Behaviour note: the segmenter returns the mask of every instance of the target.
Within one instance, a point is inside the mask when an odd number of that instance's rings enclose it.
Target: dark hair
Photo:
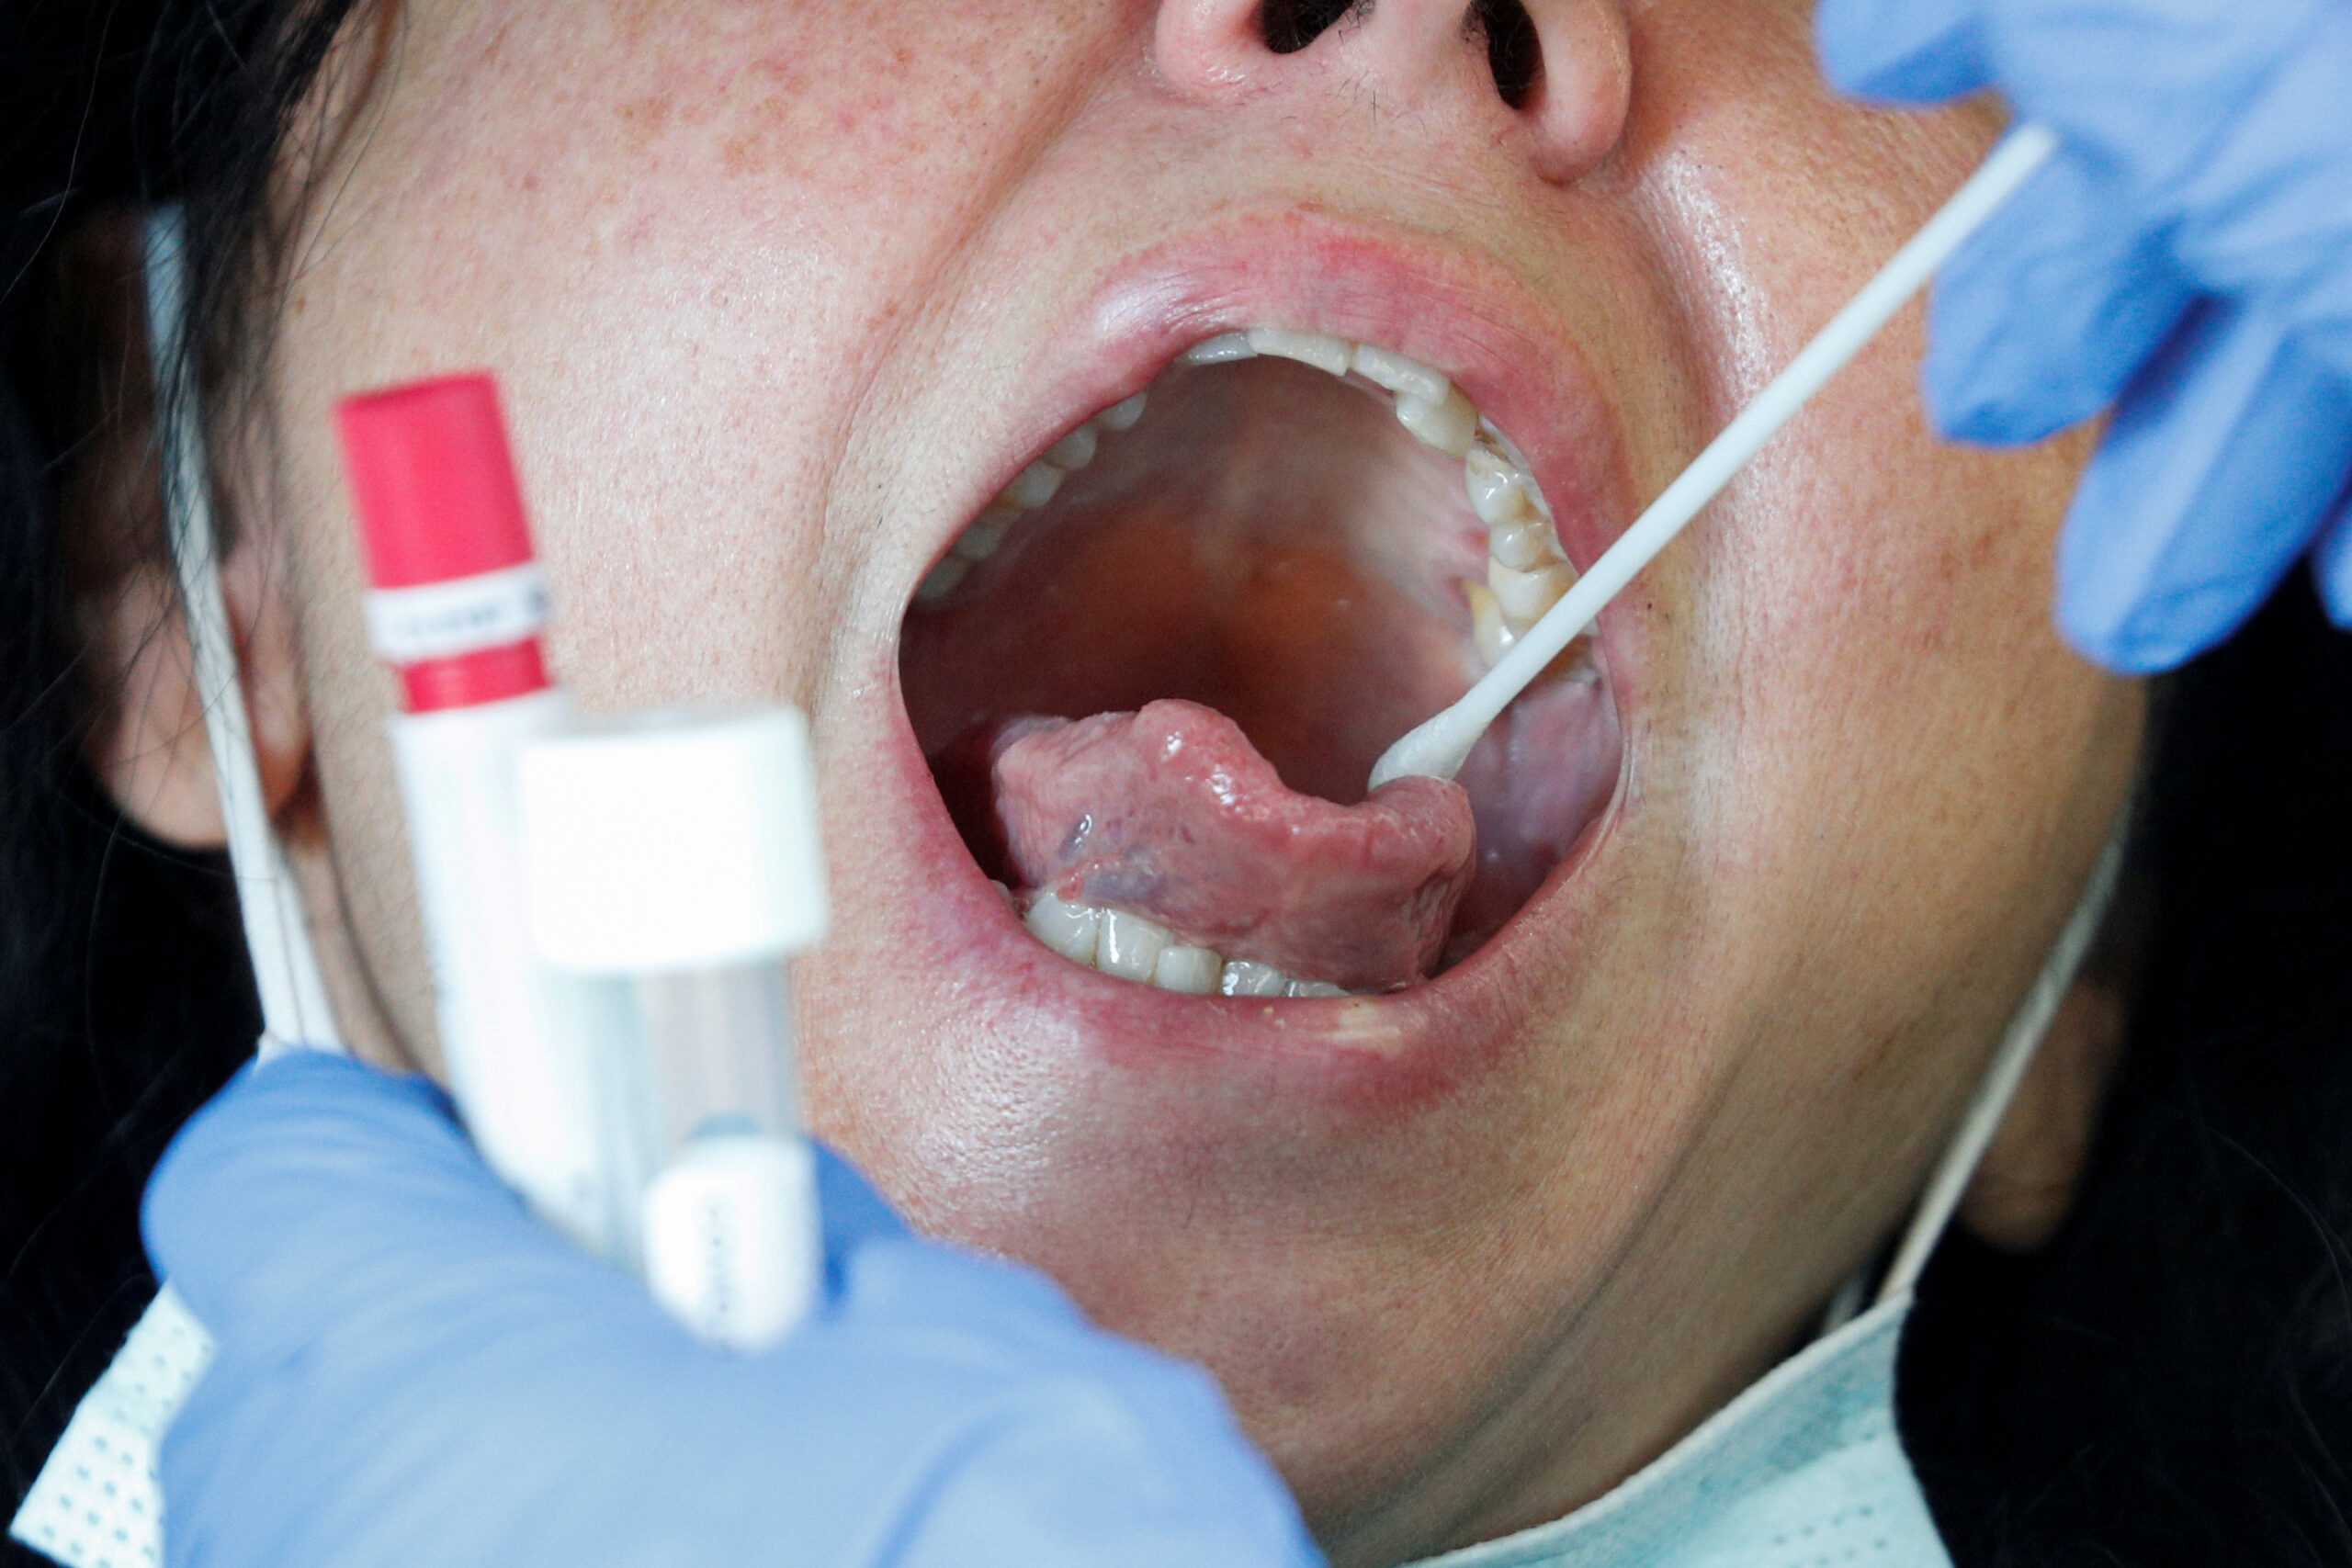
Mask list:
[[[135,1230],[138,1195],[164,1142],[249,1052],[258,1021],[223,860],[167,850],[127,824],[81,760],[95,693],[78,667],[71,561],[59,523],[77,453],[106,438],[137,354],[92,332],[68,270],[94,264],[72,241],[106,208],[177,199],[187,207],[202,346],[239,341],[235,311],[245,283],[272,265],[266,212],[272,168],[294,107],[315,76],[351,0],[15,0],[0,23],[0,1500],[10,1513],[74,1405],[153,1292]]]
[[[2263,1563],[2267,1568],[2352,1562],[2352,639],[2325,625],[2306,574],[2297,573],[2249,628],[2179,676],[2152,778],[2145,832],[2160,890],[2123,1058],[2076,1206],[2052,1245],[2024,1258],[2007,1258],[1958,1235],[1945,1245],[1924,1282],[1901,1367],[1904,1431],[1956,1558],[1962,1564]]]
[[[1961,1564],[2352,1562],[2352,1300],[2344,1238],[2352,1232],[2352,641],[2327,630],[2300,577],[2244,636],[2182,675],[2151,787],[2147,847],[2160,892],[2130,1043],[2076,1209],[2050,1247],[2012,1258],[1955,1235],[1931,1268],[1903,1359],[1902,1424],[1940,1522]],[[163,1142],[245,1055],[257,1022],[221,861],[165,851],[121,821],[80,760],[90,692],[79,674],[59,506],[74,455],[112,418],[76,356],[59,242],[105,203],[179,199],[188,207],[208,372],[258,342],[277,265],[266,197],[289,124],[356,0],[18,0],[5,26],[7,230],[0,260],[0,1502],[9,1508],[152,1290],[134,1229],[138,1192]]]

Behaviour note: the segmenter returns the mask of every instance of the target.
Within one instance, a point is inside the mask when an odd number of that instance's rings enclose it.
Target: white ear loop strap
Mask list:
[[[2082,897],[2004,1036],[1962,1122],[1928,1184],[1876,1297],[1883,1303],[1913,1288],[1948,1225],[1982,1157],[1997,1131],[2023,1077],[2075,977],[2106,914],[2120,878],[2129,813],[2101,852]]]
[[[147,232],[145,276],[167,533],[180,583],[198,690],[201,695],[226,829],[227,846],[264,1021],[256,1053],[264,1059],[294,1044],[340,1050],[341,1044],[295,886],[267,817],[219,570],[220,560],[195,375],[195,355],[187,332],[187,282],[183,215],[168,206],[153,216]]]
[[[167,535],[178,571],[198,689],[202,697],[240,909],[265,1022],[256,1053],[265,1058],[292,1046],[342,1049],[294,884],[267,818],[221,586],[187,314],[187,292],[183,221],[177,209],[165,207],[150,219],[145,253],[145,274]],[[212,1357],[213,1340],[167,1282],[150,1304],[108,1368],[81,1402],[9,1527],[10,1535],[68,1568],[152,1568],[163,1561],[163,1501],[157,1463],[162,1438]]]

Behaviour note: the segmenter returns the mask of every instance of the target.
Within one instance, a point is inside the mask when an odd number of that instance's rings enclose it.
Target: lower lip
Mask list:
[[[906,838],[923,893],[904,917],[928,929],[924,945],[957,979],[955,1008],[982,1031],[1021,1043],[1023,1052],[1229,1089],[1241,1083],[1294,1105],[1311,1100],[1337,1112],[1387,1116],[1427,1103],[1498,1064],[1525,1041],[1532,1014],[1531,959],[1571,952],[1581,919],[1573,891],[1616,837],[1626,798],[1622,763],[1618,788],[1528,904],[1475,953],[1427,984],[1391,995],[1324,1000],[1207,998],[1168,992],[1074,964],[1036,942],[978,866],[948,817],[899,697],[894,655],[887,680],[876,682],[894,705],[887,739],[888,776],[905,804]]]

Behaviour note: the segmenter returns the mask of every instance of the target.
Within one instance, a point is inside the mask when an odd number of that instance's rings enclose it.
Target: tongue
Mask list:
[[[1025,885],[1072,901],[1148,916],[1193,943],[1272,965],[1290,975],[1368,991],[1423,978],[1441,953],[1456,907],[1476,868],[1474,827],[1467,795],[1454,784],[1419,777],[1393,781],[1359,806],[1346,807],[1289,790],[1230,718],[1193,702],[1161,699],[1135,711],[1077,719],[1016,719],[998,733],[992,747],[993,799],[1012,868]]]

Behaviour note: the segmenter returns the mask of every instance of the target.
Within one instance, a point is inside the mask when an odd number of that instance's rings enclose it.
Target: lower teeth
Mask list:
[[[1048,890],[1034,894],[1023,919],[1036,939],[1064,957],[1116,976],[1185,994],[1259,998],[1337,998],[1351,994],[1333,983],[1295,978],[1268,964],[1245,959],[1225,960],[1214,950],[1182,943],[1165,928],[1144,917],[1062,900]]]

